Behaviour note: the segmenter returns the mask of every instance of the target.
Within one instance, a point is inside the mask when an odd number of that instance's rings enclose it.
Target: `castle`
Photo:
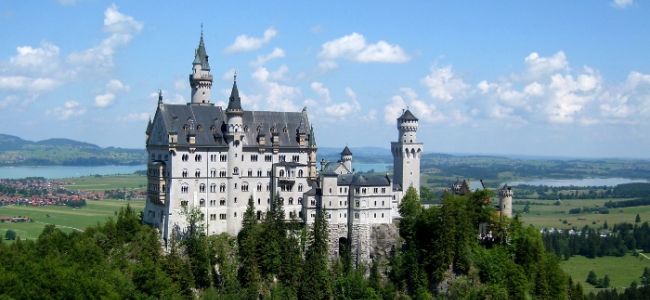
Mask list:
[[[272,197],[278,194],[287,219],[310,224],[314,222],[317,209],[322,209],[327,219],[330,239],[330,251],[335,257],[343,246],[350,246],[357,262],[366,261],[372,256],[373,246],[372,241],[377,229],[390,224],[399,216],[398,207],[404,193],[410,187],[420,190],[420,158],[424,145],[416,140],[418,120],[408,109],[397,119],[398,139],[390,145],[395,164],[393,175],[355,174],[352,166],[353,154],[347,146],[341,153],[341,159],[336,162],[321,161],[318,169],[316,137],[306,110],[294,112],[249,111],[243,109],[235,76],[226,110],[210,102],[213,79],[202,33],[189,76],[191,90],[191,102],[186,104],[165,104],[160,92],[154,119],[150,120],[146,130],[146,146],[148,157],[148,193],[143,216],[144,222],[158,229],[166,246],[172,236],[181,234],[187,226],[184,212],[190,209],[197,209],[207,234],[227,233],[235,236],[242,227],[242,221],[250,196],[254,201],[257,218],[262,219],[270,207]]]

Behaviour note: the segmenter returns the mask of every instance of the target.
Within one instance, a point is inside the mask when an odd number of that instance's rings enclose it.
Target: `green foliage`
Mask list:
[[[4,239],[5,238],[7,240],[15,240],[17,237],[17,235],[15,231],[10,229],[6,231]]]
[[[328,256],[327,241],[328,237],[327,228],[327,223],[325,219],[325,214],[322,209],[317,209],[316,218],[310,236],[310,241],[305,256],[304,270],[298,293],[299,299],[330,299],[332,296],[332,287],[330,281],[330,276],[328,270]]]

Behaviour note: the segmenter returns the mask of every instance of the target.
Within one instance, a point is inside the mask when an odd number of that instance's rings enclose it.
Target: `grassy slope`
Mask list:
[[[611,201],[620,201],[625,199],[588,199],[586,200],[563,200],[560,206],[553,206],[554,200],[530,200],[536,203],[547,203],[552,205],[530,205],[530,213],[521,215],[523,223],[531,224],[539,228],[544,227],[567,228],[575,227],[579,229],[585,225],[601,227],[605,220],[611,226],[615,224],[624,222],[633,223],[637,212],[644,221],[650,220],[650,206],[641,206],[610,209],[608,214],[587,213],[573,214],[567,214],[571,208],[594,207],[603,207],[605,202]],[[514,204],[514,210],[521,211],[525,205],[519,204]],[[567,220],[567,224],[563,224],[562,220]]]
[[[82,230],[88,226],[92,226],[105,221],[128,203],[138,211],[142,210],[144,206],[144,201],[102,200],[104,201],[87,201],[87,206],[83,208],[78,209],[62,206],[30,207],[26,206],[4,206],[0,207],[0,215],[15,216],[27,216],[33,219],[33,222],[27,223],[0,223],[0,237],[4,238],[6,230],[11,229],[17,232],[18,236],[22,239],[33,239],[37,238],[46,224],[54,224],[58,226],[63,230],[67,232],[78,229]]]
[[[593,270],[600,279],[608,274],[610,281],[610,286],[621,290],[629,286],[633,281],[640,282],[640,277],[645,267],[650,267],[650,260],[641,256],[637,257],[631,255],[627,255],[623,257],[602,257],[593,259],[589,259],[581,256],[576,256],[566,261],[561,262],[562,268],[576,281],[581,282],[586,293],[593,291],[595,293],[598,289],[585,282],[589,271]]]
[[[88,176],[76,178],[65,179],[66,182],[71,183],[65,187],[73,190],[98,191],[122,188],[131,189],[144,189],[146,185],[147,179],[145,175],[116,175],[114,176]]]

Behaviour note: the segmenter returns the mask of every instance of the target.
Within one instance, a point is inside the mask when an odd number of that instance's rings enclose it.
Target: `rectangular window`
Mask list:
[[[212,221],[216,220],[216,214],[210,214],[210,220]]]
[[[227,155],[225,154],[221,154],[220,157],[220,161],[222,162],[226,162],[227,160]]]
[[[258,155],[251,155],[251,162],[257,162],[258,160]]]
[[[279,155],[279,162],[283,162],[286,161],[286,156],[284,155]]]
[[[272,155],[265,155],[265,162],[272,162]]]
[[[228,215],[225,214],[220,214],[219,217],[220,220],[226,220],[226,216]]]

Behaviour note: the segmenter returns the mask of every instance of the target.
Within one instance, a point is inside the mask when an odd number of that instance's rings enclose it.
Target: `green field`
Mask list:
[[[45,225],[50,224],[54,224],[65,232],[69,232],[73,230],[84,230],[86,227],[105,222],[108,218],[114,216],[119,209],[129,204],[137,211],[141,211],[144,206],[144,201],[103,200],[101,201],[95,201],[89,200],[85,207],[77,209],[64,206],[44,206],[40,207],[22,206],[4,206],[0,207],[0,215],[7,216],[29,216],[34,222],[24,223],[0,223],[0,237],[4,238],[6,230],[10,229],[14,230],[21,239],[34,239],[38,237]]]
[[[101,191],[121,188],[132,189],[144,189],[146,185],[147,180],[146,176],[140,175],[111,175],[109,176],[87,176],[75,178],[68,178],[63,180],[69,183],[65,187],[72,190],[93,191]]]
[[[586,293],[593,292],[600,290],[585,282],[589,271],[593,270],[599,278],[603,278],[607,274],[610,279],[610,287],[620,290],[628,287],[634,280],[638,283],[645,267],[650,267],[650,259],[641,256],[635,257],[631,255],[627,255],[623,257],[614,257],[608,256],[591,259],[581,256],[575,256],[566,261],[561,262],[562,269],[566,272],[573,278],[574,282],[580,282]]]
[[[563,200],[559,206],[553,205],[555,200],[516,199],[512,210],[522,211],[524,206],[517,201],[531,201],[539,204],[531,204],[529,213],[525,214],[520,214],[522,221],[527,224],[531,224],[539,228],[543,227],[566,228],[570,228],[575,227],[579,229],[586,225],[593,227],[601,227],[605,220],[611,226],[615,224],[624,222],[633,223],[638,213],[643,221],[650,221],[650,206],[641,206],[609,209],[609,214],[588,213],[572,214],[568,214],[568,211],[573,208],[594,207],[603,207],[605,203],[611,200],[615,201],[628,200],[626,199],[596,199],[574,200]]]

